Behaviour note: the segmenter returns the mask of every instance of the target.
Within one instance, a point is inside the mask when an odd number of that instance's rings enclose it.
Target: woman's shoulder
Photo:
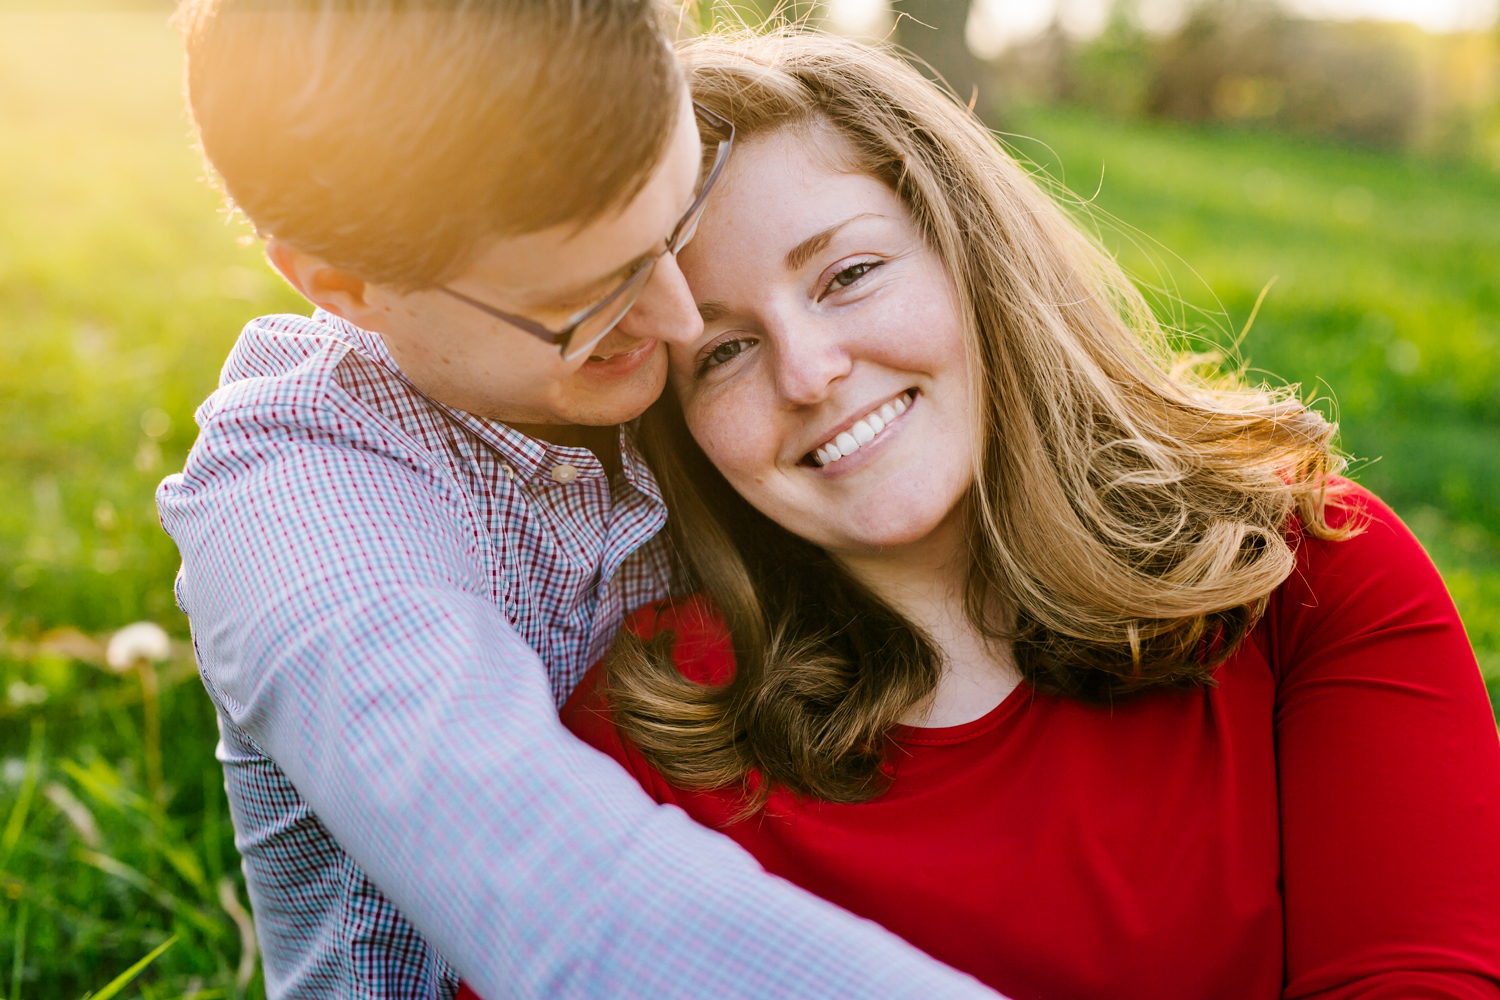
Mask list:
[[[1296,556],[1296,567],[1281,589],[1299,590],[1315,586],[1333,587],[1358,585],[1362,572],[1378,576],[1415,571],[1422,582],[1441,584],[1441,580],[1422,546],[1393,510],[1366,487],[1336,476],[1329,481],[1324,520],[1330,532],[1322,538],[1294,517],[1287,534]]]
[[[1284,664],[1350,640],[1392,627],[1417,626],[1463,635],[1457,614],[1438,571],[1417,539],[1386,504],[1365,488],[1347,480],[1333,479],[1325,519],[1332,536],[1321,537],[1294,521],[1287,534],[1295,553],[1295,568],[1270,597],[1266,621]]]
[[[705,592],[666,599],[643,607],[626,618],[625,628],[645,643],[660,639],[670,642],[673,661],[684,678],[696,683],[715,686],[725,684],[734,679],[735,665],[732,637],[719,607]]]

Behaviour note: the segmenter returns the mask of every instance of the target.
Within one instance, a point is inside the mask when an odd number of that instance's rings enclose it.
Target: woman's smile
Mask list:
[[[680,262],[705,324],[699,341],[670,348],[672,382],[693,437],[730,484],[772,520],[815,543],[838,552],[890,552],[928,537],[962,501],[973,477],[974,436],[965,328],[952,280],[901,200],[884,182],[842,166],[854,157],[845,139],[789,128],[748,142],[738,151]]]
[[[895,431],[895,427],[915,401],[918,392],[915,388],[904,390],[832,435],[803,459],[803,464],[809,464],[817,468],[827,468],[860,452],[867,459],[875,453],[877,445],[883,445]],[[849,471],[856,464],[847,461],[839,471]]]

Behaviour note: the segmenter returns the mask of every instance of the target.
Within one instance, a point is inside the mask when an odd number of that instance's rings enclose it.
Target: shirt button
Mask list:
[[[503,474],[507,479],[514,479],[515,472],[512,466],[508,464],[502,464],[500,467]]]
[[[565,484],[573,482],[579,476],[579,471],[574,465],[564,463],[554,467],[551,471],[551,476],[553,480],[559,483]]]

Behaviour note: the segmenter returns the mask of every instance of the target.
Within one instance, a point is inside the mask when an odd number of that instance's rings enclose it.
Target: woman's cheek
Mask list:
[[[685,415],[690,432],[712,464],[736,487],[761,478],[769,465],[774,465],[775,444],[764,440],[764,423],[755,419],[753,408],[736,406],[731,394],[723,394],[708,404],[685,407]]]
[[[764,450],[758,447],[753,435],[737,433],[728,428],[716,428],[699,442],[706,455],[732,485],[742,492],[752,483],[762,481],[770,463],[766,459]]]

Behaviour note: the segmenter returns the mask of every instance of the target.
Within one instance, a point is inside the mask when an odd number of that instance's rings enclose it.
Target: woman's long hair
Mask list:
[[[893,56],[857,43],[809,32],[707,36],[685,43],[682,54],[696,99],[736,125],[741,142],[789,128],[842,137],[862,171],[885,182],[904,202],[954,282],[965,315],[979,449],[964,509],[970,557],[967,615],[983,634],[1010,640],[1021,675],[1036,690],[1096,702],[1155,688],[1211,684],[1213,668],[1237,648],[1294,564],[1292,520],[1316,537],[1340,537],[1324,518],[1329,475],[1343,466],[1329,448],[1335,428],[1288,392],[1246,387],[1230,376],[1200,376],[1176,362],[1150,308],[1109,255],[1089,240],[970,114]],[[773,523],[737,495],[694,443],[671,390],[642,418],[642,447],[660,479],[679,565],[712,596],[727,620],[737,659],[737,676],[722,688],[690,684],[672,665],[670,634],[647,645],[623,634],[608,660],[609,694],[619,726],[670,780],[693,789],[744,783],[752,810],[777,785],[830,801],[860,801],[880,793],[887,734],[905,712],[931,694],[941,674],[941,657],[929,638],[817,547]]]

